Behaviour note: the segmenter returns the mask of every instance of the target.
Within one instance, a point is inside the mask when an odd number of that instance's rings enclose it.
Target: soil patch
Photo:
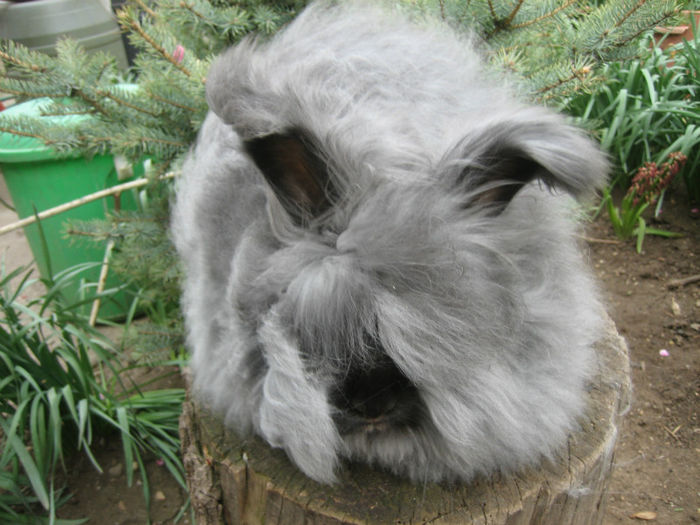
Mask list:
[[[672,282],[700,274],[700,221],[693,219],[683,198],[671,196],[661,220],[653,226],[683,234],[682,238],[645,237],[642,254],[637,254],[632,241],[622,244],[589,242],[591,262],[601,282],[610,314],[629,343],[632,367],[633,399],[631,408],[625,419],[615,453],[616,467],[611,481],[606,524],[632,523],[630,516],[646,511],[656,514],[655,522],[667,524],[686,524],[700,521],[699,497],[698,439],[700,435],[697,413],[700,379],[698,374],[700,351],[700,281],[674,287]],[[615,238],[607,220],[600,219],[588,228],[588,236],[609,241]]]

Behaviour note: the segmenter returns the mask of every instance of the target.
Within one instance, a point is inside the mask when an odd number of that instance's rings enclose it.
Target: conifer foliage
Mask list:
[[[489,55],[494,66],[513,72],[515,80],[520,79],[523,90],[536,102],[559,106],[569,97],[583,90],[592,90],[601,79],[597,73],[603,63],[631,58],[638,52],[637,40],[640,35],[676,14],[679,8],[678,2],[666,0],[548,0],[425,0],[422,4],[455,24],[476,31],[479,37],[486,42]]]
[[[171,181],[163,182],[157,176],[178,169],[179,162],[194,140],[207,109],[204,93],[207,71],[215,55],[250,32],[270,35],[291,19],[307,3],[303,0],[129,0],[117,14],[119,23],[138,52],[130,72],[119,71],[113,58],[102,53],[88,54],[70,39],[59,42],[56,58],[34,52],[10,41],[0,42],[0,57],[4,71],[0,77],[0,93],[11,94],[19,101],[46,96],[54,102],[44,108],[47,113],[89,115],[70,130],[45,125],[40,119],[0,118],[0,131],[37,137],[61,151],[77,150],[88,156],[108,152],[135,162],[147,158],[152,160],[151,180],[142,209],[136,214],[117,213],[109,222],[74,225],[71,231],[100,239],[111,238],[117,243],[113,265],[166,303],[176,306],[178,271],[166,234]],[[602,63],[630,57],[638,49],[637,36],[672,17],[681,6],[673,0],[397,0],[393,3],[417,16],[427,15],[440,18],[450,25],[468,27],[486,42],[485,50],[494,68],[513,71],[524,93],[536,101],[558,107],[580,92],[595,89]]]

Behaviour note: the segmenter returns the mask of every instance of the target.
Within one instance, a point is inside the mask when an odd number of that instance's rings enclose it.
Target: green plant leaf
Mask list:
[[[28,404],[33,400],[29,397],[25,396],[15,410],[9,425],[4,424],[6,420],[0,418],[0,424],[5,435],[5,447],[3,451],[3,463],[6,463],[6,455],[11,451],[10,442],[10,437],[16,437],[18,429],[23,427],[22,422],[24,418],[24,413]]]
[[[49,509],[49,498],[47,489],[44,480],[41,475],[37,466],[28,450],[19,438],[15,434],[6,436],[9,445],[17,456],[30,482],[35,495],[43,507],[47,510]]]
[[[37,228],[41,244],[40,244],[42,252],[45,262],[46,266],[49,276],[53,276],[53,272],[52,268],[50,251],[48,245],[41,221],[39,218],[38,213],[36,206],[32,205],[35,219],[35,223]]]
[[[35,460],[36,465],[43,477],[47,476],[49,472],[49,467],[52,455],[52,451],[47,440],[47,430],[46,413],[43,392],[33,398],[30,409],[29,418],[29,422],[30,438],[32,446],[32,450]]]
[[[60,412],[61,396],[55,388],[51,388],[47,394],[49,409],[49,420],[48,433],[53,439],[52,447],[54,456],[64,465],[63,447],[62,443],[63,423]]]
[[[636,249],[637,253],[641,253],[646,229],[646,223],[642,217],[638,217],[638,226],[636,230],[635,230],[637,237],[636,245]]]
[[[77,407],[79,416],[79,420],[78,433],[79,431],[78,442],[84,444],[86,450],[90,450],[89,446],[92,441],[92,435],[89,415],[90,411],[89,404],[87,399],[82,399],[78,401]],[[95,460],[93,464],[102,472]],[[91,453],[90,456],[92,458]]]
[[[645,234],[659,236],[667,238],[679,238],[684,236],[682,233],[672,232],[664,230],[646,227]]]
[[[134,459],[134,451],[135,445],[130,432],[130,427],[126,407],[120,405],[116,410],[117,421],[118,421],[121,434],[124,456],[125,469],[128,487],[132,486],[133,478],[133,471],[132,466]]]
[[[609,127],[605,132],[601,145],[602,148],[607,151],[610,149],[619,127],[620,127],[624,120],[627,107],[628,97],[628,89],[621,89],[618,94],[615,100],[615,110],[613,119]]]

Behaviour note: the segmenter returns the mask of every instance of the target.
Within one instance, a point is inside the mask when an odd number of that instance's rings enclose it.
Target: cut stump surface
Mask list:
[[[535,525],[602,524],[607,484],[613,461],[613,451],[621,416],[628,407],[631,388],[627,347],[609,318],[597,348],[598,370],[589,390],[588,410],[581,422],[581,429],[570,436],[568,443],[555,459],[511,475],[496,474],[490,478],[479,478],[468,484],[417,486],[396,477],[361,464],[347,464],[339,474],[339,482],[332,486],[321,485],[309,479],[292,465],[283,451],[271,448],[259,438],[240,439],[205,409],[188,398],[180,422],[184,461],[193,509],[198,525],[260,525],[421,524],[480,524]]]

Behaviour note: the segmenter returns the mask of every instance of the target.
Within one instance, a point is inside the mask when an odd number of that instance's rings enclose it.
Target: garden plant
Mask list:
[[[700,198],[700,75],[698,71],[699,39],[697,27],[693,27],[694,38],[665,49],[649,35],[641,40],[637,59],[629,61],[608,63],[602,69],[603,83],[590,94],[582,94],[572,98],[564,109],[598,135],[601,145],[609,154],[613,163],[613,175],[610,185],[603,193],[601,208],[607,212],[616,235],[623,240],[635,236],[638,253],[642,248],[644,236],[648,234],[672,236],[671,232],[647,227],[643,214],[658,219],[662,209],[666,190],[677,175],[685,188],[689,209],[697,209]],[[639,186],[640,179],[648,180],[643,189]],[[695,19],[691,17],[689,22],[695,26]],[[622,196],[615,200],[616,193]]]
[[[49,523],[67,523],[56,518],[56,510],[71,496],[58,480],[76,460],[76,455],[85,454],[97,470],[103,469],[96,458],[100,440],[121,440],[124,465],[135,464],[143,482],[144,497],[149,501],[150,493],[145,466],[146,457],[158,457],[180,484],[184,486],[184,473],[179,454],[178,420],[185,391],[180,388],[157,389],[146,383],[136,384],[130,379],[135,368],[121,351],[77,313],[82,303],[65,304],[61,298],[61,289],[82,274],[93,263],[84,263],[42,282],[47,291],[37,299],[22,300],[27,289],[38,284],[31,276],[31,270],[17,269],[8,273],[3,268],[0,280],[0,445],[0,523],[36,523],[39,515],[46,515]],[[151,381],[162,380],[181,361],[162,362],[165,372]],[[132,483],[133,469],[126,468],[128,483]],[[107,290],[102,295],[107,296],[116,290]]]

